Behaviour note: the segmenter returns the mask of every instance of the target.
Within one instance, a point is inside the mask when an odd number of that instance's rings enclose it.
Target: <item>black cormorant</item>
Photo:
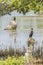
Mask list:
[[[32,37],[33,35],[33,28],[31,28],[31,33],[30,31],[29,37]]]

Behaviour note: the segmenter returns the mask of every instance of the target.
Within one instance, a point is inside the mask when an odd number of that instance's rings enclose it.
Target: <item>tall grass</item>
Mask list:
[[[8,48],[10,49],[4,49],[2,50],[1,48],[0,53],[0,59],[3,58],[7,58],[9,56],[22,56],[23,55],[24,57],[25,53],[25,48],[23,48],[23,51],[22,51],[18,49],[15,50],[14,48],[10,47]]]
[[[32,53],[34,58],[35,56],[38,60],[38,58],[43,59],[43,46],[41,47],[39,46],[37,50],[36,48],[34,52],[34,49]]]

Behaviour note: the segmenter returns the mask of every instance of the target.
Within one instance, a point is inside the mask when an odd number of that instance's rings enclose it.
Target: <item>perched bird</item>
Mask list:
[[[33,35],[33,28],[31,28],[31,33],[30,31],[29,37],[32,37]]]

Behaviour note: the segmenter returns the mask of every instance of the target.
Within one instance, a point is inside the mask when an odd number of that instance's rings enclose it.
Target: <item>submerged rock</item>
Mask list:
[[[10,22],[10,24],[8,24],[6,28],[3,30],[16,30],[17,26],[17,23],[15,21],[11,21],[13,22]]]

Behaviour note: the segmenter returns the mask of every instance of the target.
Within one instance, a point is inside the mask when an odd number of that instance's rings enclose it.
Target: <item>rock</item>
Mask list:
[[[28,47],[30,45],[34,45],[35,41],[35,39],[31,38],[29,38],[28,41]]]
[[[10,24],[8,24],[6,28],[3,30],[15,30],[17,27],[17,23],[15,21],[11,21],[13,22],[10,22]]]

